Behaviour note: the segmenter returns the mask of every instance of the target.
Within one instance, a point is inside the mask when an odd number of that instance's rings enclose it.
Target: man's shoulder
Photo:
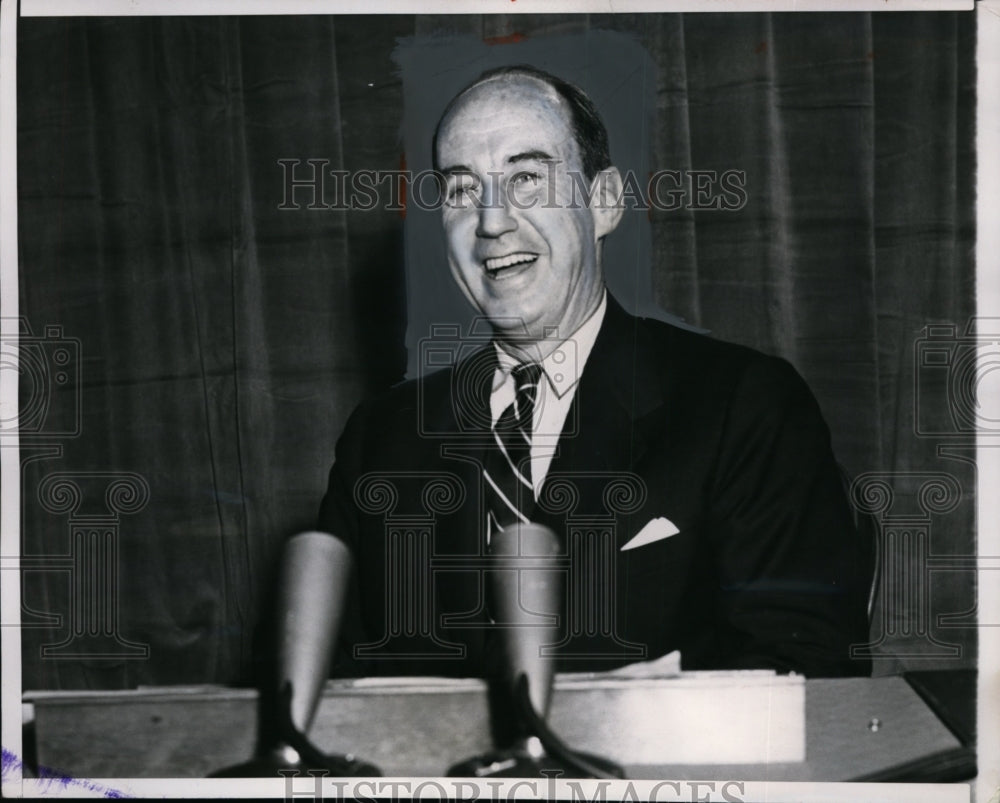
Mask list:
[[[613,387],[629,381],[633,387],[642,387],[647,397],[667,399],[698,414],[708,414],[712,409],[721,413],[734,404],[752,415],[787,409],[789,405],[815,405],[814,397],[802,377],[788,360],[744,345],[727,341],[665,321],[622,313],[620,309],[612,316],[610,337],[616,344],[606,349],[600,360],[604,365],[595,369]]]
[[[484,353],[483,349],[470,356],[465,358],[458,363],[430,370],[420,369],[417,376],[404,379],[391,386],[374,398],[389,406],[398,407],[408,407],[416,404],[422,396],[446,393],[456,380],[456,371],[461,372],[461,368],[466,362],[474,360]]]
[[[690,355],[693,359],[707,359],[734,362],[743,362],[768,356],[756,349],[736,343],[719,339],[707,331],[699,331],[681,326],[675,323],[648,317],[635,317],[638,337],[649,343],[658,343],[682,356]]]
[[[457,363],[453,364],[406,379],[368,397],[358,406],[357,411],[366,417],[374,417],[380,420],[401,419],[409,420],[419,416],[423,421],[423,414],[431,412],[436,416],[441,415],[443,407],[460,409],[472,403],[463,404],[463,399],[454,396],[468,397],[472,393],[460,394],[461,387],[469,384],[479,376],[473,367],[472,371],[466,367],[477,360],[481,361],[485,348]]]
[[[786,360],[745,345],[719,339],[707,332],[695,331],[673,323],[651,318],[630,316],[634,322],[634,340],[636,354],[656,361],[664,369],[700,378],[723,377],[736,381],[747,372],[779,376],[795,371]]]

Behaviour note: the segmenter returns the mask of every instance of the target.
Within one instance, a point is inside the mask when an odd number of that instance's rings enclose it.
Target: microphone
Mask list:
[[[495,565],[490,575],[495,622],[500,629],[504,660],[503,682],[508,700],[512,701],[522,736],[509,747],[461,762],[447,771],[450,777],[542,777],[557,772],[571,777],[624,778],[622,768],[604,759],[570,750],[544,723],[548,713],[554,676],[554,659],[542,647],[556,643],[562,609],[564,568],[560,568],[560,544],[552,530],[536,523],[511,525],[491,536],[490,551]]]
[[[322,769],[334,777],[380,776],[379,768],[348,755],[327,755],[316,748],[305,735],[312,723],[330,667],[331,658],[343,616],[352,562],[350,550],[342,540],[324,532],[303,532],[287,542],[281,571],[278,599],[278,637],[276,733],[265,750],[251,761],[213,773],[212,777],[273,777],[282,769]]]
[[[546,527],[536,524],[509,526],[491,538],[490,551],[496,564],[491,576],[496,620],[504,629],[502,640],[505,663],[505,680],[510,692],[514,692],[520,674],[526,675],[532,707],[543,717],[547,716],[554,673],[553,659],[543,655],[542,647],[557,640],[562,591],[562,573],[558,567],[559,543],[554,533]]]

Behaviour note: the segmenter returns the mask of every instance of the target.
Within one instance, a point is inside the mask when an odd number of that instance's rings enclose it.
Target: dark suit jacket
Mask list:
[[[577,561],[591,555],[586,575],[571,592],[559,670],[599,670],[681,649],[684,669],[770,667],[818,676],[870,673],[867,661],[849,659],[849,644],[867,641],[866,595],[870,581],[870,547],[856,532],[822,414],[806,385],[788,362],[656,321],[631,317],[609,296],[606,316],[584,371],[534,517],[553,528]],[[318,526],[348,541],[358,561],[342,638],[353,651],[337,669],[346,673],[489,675],[494,667],[483,604],[481,480],[477,463],[489,424],[488,401],[492,346],[454,367],[402,385],[356,409],[339,442]],[[620,549],[654,518],[666,517],[680,532],[629,551]],[[601,611],[580,612],[580,602],[590,599]]]

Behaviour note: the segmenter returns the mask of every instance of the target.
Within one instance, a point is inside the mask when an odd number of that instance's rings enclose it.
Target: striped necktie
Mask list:
[[[530,451],[533,413],[537,397],[541,368],[536,362],[516,366],[511,373],[515,383],[515,397],[513,403],[505,409],[493,427],[494,448],[488,449],[483,470],[486,490],[487,516],[487,536],[516,522],[528,522],[534,505],[534,495],[530,465]]]

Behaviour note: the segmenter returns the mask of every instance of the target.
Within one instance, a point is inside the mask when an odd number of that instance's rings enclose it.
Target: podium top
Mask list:
[[[693,673],[671,678],[616,678],[562,675],[557,678],[550,719],[552,727],[569,745],[620,760],[630,778],[716,778],[831,781],[863,779],[932,780],[936,771],[954,780],[974,774],[974,756],[938,718],[903,677],[812,679],[753,671],[745,673]],[[34,709],[38,762],[82,777],[198,777],[248,759],[254,751],[257,695],[255,690],[186,685],[113,692],[31,692],[23,697]],[[352,752],[380,765],[386,776],[438,776],[454,762],[490,748],[486,684],[476,679],[386,678],[330,681],[311,732],[314,743],[331,752]],[[736,731],[746,734],[759,731],[766,755],[759,761],[732,761],[734,745],[724,743]],[[778,760],[798,728],[792,707],[797,693],[804,697],[804,760]],[[715,752],[690,762],[694,747],[714,739]],[[766,724],[755,720],[751,713],[769,695]],[[728,748],[730,760],[719,760]]]

